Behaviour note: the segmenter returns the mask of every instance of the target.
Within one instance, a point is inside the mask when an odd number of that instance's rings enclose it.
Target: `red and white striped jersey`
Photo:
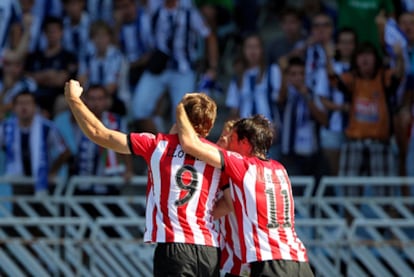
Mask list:
[[[250,265],[247,263],[242,263],[241,257],[241,253],[239,241],[239,234],[237,226],[237,221],[234,213],[230,213],[219,219],[220,237],[221,259],[220,265],[222,273],[229,273],[236,276],[250,276]]]
[[[222,155],[224,171],[230,178],[230,186],[239,232],[241,256],[243,262],[249,262],[271,260],[290,260],[303,262],[308,261],[306,250],[295,231],[294,224],[294,204],[290,181],[285,168],[278,162],[271,160],[261,160],[255,157],[243,157],[237,153],[223,150]]]
[[[148,165],[149,173],[147,193],[146,218],[146,230],[144,236],[145,242],[171,242],[197,244],[218,247],[218,233],[215,228],[211,213],[220,182],[221,171],[184,153],[179,143],[178,136],[162,134],[155,135],[147,133],[131,133],[128,137],[131,152],[144,158]]]

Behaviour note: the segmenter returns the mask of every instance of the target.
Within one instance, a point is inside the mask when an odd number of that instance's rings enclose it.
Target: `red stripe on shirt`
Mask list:
[[[206,166],[204,170],[203,175],[204,176],[201,189],[200,196],[196,212],[197,222],[199,226],[205,227],[207,223],[208,222],[205,222],[206,215],[205,217],[207,203],[211,188],[212,181],[213,179],[213,175],[215,168],[210,166]],[[205,228],[201,228],[202,232],[204,236],[206,246],[207,245],[212,245],[213,241],[210,231]]]
[[[234,212],[236,216],[238,226],[238,230],[240,245],[241,254],[242,262],[247,262],[246,257],[247,248],[246,247],[246,243],[244,235],[244,227],[243,223],[244,221],[244,217],[248,215],[243,213],[244,212],[238,196],[237,196],[235,191],[234,190],[235,198],[236,199],[233,199]],[[238,187],[234,188],[231,189],[238,189]]]
[[[160,171],[162,171],[162,174],[160,174],[160,203],[158,203],[161,209],[161,212],[163,216],[163,222],[165,225],[165,242],[174,242],[174,234],[172,225],[168,215],[169,208],[168,207],[168,202],[171,184],[170,180],[171,178],[171,171],[172,155],[167,155],[170,143],[169,142],[160,160],[160,163],[170,165],[163,168],[160,167]]]

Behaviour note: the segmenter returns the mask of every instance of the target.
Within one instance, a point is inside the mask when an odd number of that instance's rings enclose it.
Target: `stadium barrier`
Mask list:
[[[73,177],[67,183],[57,183],[51,195],[24,196],[16,197],[11,195],[0,197],[0,276],[152,276],[152,260],[154,245],[142,243],[145,219],[145,198],[143,194],[105,197],[99,196],[72,196],[75,189],[80,186],[90,184],[111,184],[124,186],[123,178]],[[316,276],[414,276],[414,198],[401,193],[402,185],[412,189],[414,185],[414,178],[386,177],[324,177],[318,185],[312,177],[292,177],[291,182],[295,192],[296,222],[296,230],[308,249],[310,261]],[[0,184],[8,184],[16,185],[34,183],[30,178],[8,178],[0,177]],[[145,191],[147,176],[135,176],[127,186],[138,187],[141,192]],[[353,190],[365,191],[367,187],[375,190],[361,196],[354,196]],[[15,207],[21,211],[19,217],[13,214]]]

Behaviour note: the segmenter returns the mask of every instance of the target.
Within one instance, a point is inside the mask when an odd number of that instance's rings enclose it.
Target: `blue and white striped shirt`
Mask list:
[[[91,46],[91,42],[89,36],[89,30],[91,22],[89,15],[85,12],[83,12],[80,21],[78,25],[73,26],[71,23],[70,18],[66,16],[63,21],[63,44],[67,50],[77,54],[79,60],[80,59],[84,58],[88,50]]]
[[[34,93],[35,93],[37,89],[37,85],[35,81],[32,79],[28,77],[22,77],[21,79],[16,82],[13,86],[3,93],[2,98],[2,103],[4,104],[8,104],[12,103],[14,97],[18,94],[24,91],[28,91]],[[0,91],[3,91],[4,87],[4,83],[0,78]]]
[[[192,64],[199,55],[197,47],[198,40],[200,36],[204,38],[210,34],[210,30],[204,22],[200,14],[197,9],[188,7],[180,7],[169,10],[162,6],[152,14],[151,25],[152,32],[154,35],[154,46],[158,49],[172,56],[172,68],[181,72],[185,72],[192,69]],[[171,38],[171,45],[168,43]]]
[[[113,11],[114,1],[112,0],[87,0],[86,7],[86,9],[91,18],[92,22],[98,20],[102,20],[106,22],[111,25],[113,24],[114,20],[113,15]]]
[[[329,114],[329,124],[327,128],[332,131],[340,132],[344,131],[347,123],[347,115],[340,111],[331,111]],[[344,93],[340,91],[336,87],[331,87],[328,91],[320,90],[316,91],[316,95],[326,98],[333,102],[337,105],[344,105],[345,101]],[[340,75],[350,70],[350,64],[337,61],[333,61],[333,67],[335,74]],[[325,77],[320,77],[323,78]]]
[[[318,124],[311,114],[307,101],[293,86],[289,85],[287,89],[288,89],[287,101],[284,107],[281,135],[282,154],[293,154],[308,156],[314,154],[318,149]],[[314,95],[312,95],[314,100],[315,101]]]
[[[90,52],[82,62],[81,60],[79,71],[79,75],[87,75],[88,79],[88,84],[97,84],[105,86],[109,84],[118,83],[120,75],[121,67],[122,66],[124,57],[123,56],[119,49],[114,46],[110,46],[107,50],[104,57],[99,57],[96,52],[96,48],[92,47]]]
[[[275,64],[273,64],[265,71],[261,80],[257,82],[259,71],[258,67],[244,71],[243,77],[240,88],[238,86],[236,80],[232,80],[227,91],[226,106],[233,109],[239,109],[239,117],[248,117],[255,114],[261,114],[271,120],[275,121],[277,117],[275,102],[277,100],[281,84],[281,73],[279,67]]]
[[[123,53],[130,63],[136,61],[145,53],[151,48],[153,43],[149,16],[143,8],[139,8],[137,12],[137,17],[135,21],[129,24],[125,24],[121,27],[120,34],[120,41],[121,49]]]
[[[1,0],[0,3],[0,52],[4,49],[7,43],[9,33],[11,24],[15,22],[20,20],[21,14],[20,6],[18,2],[19,1],[11,0]]]
[[[61,17],[63,13],[63,9],[62,0],[35,0],[34,3],[32,10],[32,14],[38,16],[42,19],[48,16]]]

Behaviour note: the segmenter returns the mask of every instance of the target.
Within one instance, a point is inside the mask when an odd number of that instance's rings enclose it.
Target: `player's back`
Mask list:
[[[159,134],[155,136],[151,134],[130,134],[131,151],[136,154],[143,156],[149,167],[149,187],[147,191],[146,232],[144,237],[145,241],[160,242],[178,242],[214,246],[218,246],[218,235],[214,227],[213,220],[211,213],[220,181],[221,171],[210,166],[184,153],[179,142],[177,135]]]
[[[305,247],[297,235],[294,228],[294,204],[290,181],[285,168],[278,162],[271,160],[263,160],[256,157],[245,157],[230,151],[225,151],[223,155],[225,164],[225,172],[230,179],[232,197],[239,230],[240,247],[242,254],[243,262],[247,262],[271,260],[290,260],[303,262],[308,260]]]

